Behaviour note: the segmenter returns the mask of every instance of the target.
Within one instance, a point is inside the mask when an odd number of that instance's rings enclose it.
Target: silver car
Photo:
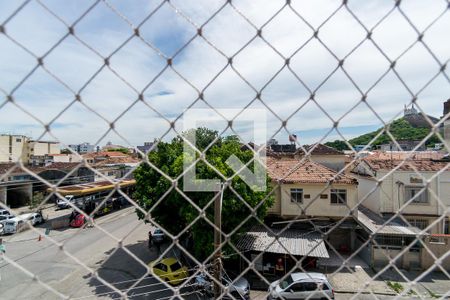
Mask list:
[[[322,300],[329,299],[334,299],[334,290],[324,274],[318,273],[304,273],[301,272],[297,273],[293,273],[283,280],[282,281],[278,280],[272,283],[269,288],[269,293],[268,300],[279,299],[318,299]]]
[[[245,278],[241,277],[234,282],[224,273],[221,281],[223,286],[228,288],[228,293],[221,298],[226,299],[243,299],[247,300],[250,299],[250,289],[249,282]],[[205,273],[201,273],[195,277],[195,282],[194,284],[195,288],[205,293],[209,296],[213,296],[214,292],[214,285],[212,281],[207,277]]]

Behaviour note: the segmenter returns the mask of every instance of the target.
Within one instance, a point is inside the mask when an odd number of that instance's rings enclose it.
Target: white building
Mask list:
[[[78,144],[74,144],[68,145],[69,148],[73,150],[73,151],[81,154],[93,152],[95,151],[95,146],[87,142],[83,142],[85,143]]]

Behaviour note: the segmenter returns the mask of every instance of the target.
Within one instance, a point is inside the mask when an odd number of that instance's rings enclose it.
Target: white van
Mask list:
[[[23,230],[27,226],[27,222],[31,222],[29,223],[34,226],[35,225],[43,223],[43,219],[41,215],[38,213],[30,213],[26,214],[23,214],[11,219],[7,220],[4,224],[4,229],[3,233],[6,234],[19,232]]]

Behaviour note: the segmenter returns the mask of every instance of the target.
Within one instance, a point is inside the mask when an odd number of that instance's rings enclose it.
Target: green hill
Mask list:
[[[403,117],[392,122],[390,125],[389,131],[396,140],[421,140],[425,138],[430,132],[430,128],[422,127],[414,127],[407,121]],[[352,146],[369,144],[370,141],[378,134],[383,130],[381,128],[377,130],[360,136],[349,140],[349,142]],[[388,144],[392,141],[390,137],[385,133],[383,133],[372,143],[372,147],[377,145]],[[337,140],[333,142],[328,142],[324,144],[331,147],[332,147],[338,150],[349,150],[347,146],[342,140]],[[436,136],[433,136],[426,141],[426,146],[432,146],[436,143],[440,142]]]

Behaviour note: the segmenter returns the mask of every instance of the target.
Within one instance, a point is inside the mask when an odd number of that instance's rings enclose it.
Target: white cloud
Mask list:
[[[204,90],[204,99],[213,106],[223,108],[242,108],[250,103],[257,94],[229,66],[209,85],[211,81],[227,63],[227,59],[198,37],[173,59],[173,68],[187,79],[187,83],[169,68],[153,82],[156,75],[165,67],[166,61],[138,38],[134,38],[110,58],[110,67],[136,89],[136,93],[106,68],[96,76],[81,93],[82,100],[111,122],[136,100],[140,92],[152,81],[144,93],[146,103],[171,120],[175,118],[198,98],[198,90]],[[361,99],[361,95],[341,70],[322,83],[339,64],[333,54],[342,60],[367,34],[344,7],[319,30],[319,37],[330,50],[332,54],[316,39],[312,40],[290,59],[290,68],[308,87],[303,86],[290,70],[285,68],[272,80],[284,63],[283,59],[259,37],[233,58],[233,67],[261,93],[262,100],[283,120],[296,111],[310,96],[307,88],[315,90],[316,100],[335,120],[339,119]],[[47,68],[76,92],[102,65],[102,59],[70,36],[44,59]],[[46,52],[68,29],[33,2],[9,22],[6,27],[8,33],[38,55]],[[18,104],[30,111],[45,123],[53,119],[75,96],[41,69],[35,73],[14,94]],[[102,2],[75,27],[76,34],[104,56],[110,54],[132,34],[132,29]],[[142,36],[169,57],[195,34],[195,29],[167,4],[141,27]],[[203,27],[203,36],[228,56],[233,55],[256,34],[256,30],[228,5]],[[105,121],[77,103],[58,118],[52,131],[63,143],[96,142],[109,128]],[[291,56],[314,32],[287,7],[262,29],[263,37],[285,57]],[[389,69],[389,61],[367,40],[346,59],[343,67],[364,93]],[[134,145],[159,137],[167,130],[169,125],[143,103],[136,103],[116,124],[116,129]],[[417,40],[417,35],[398,10],[394,12],[374,30],[373,39],[392,60]],[[386,122],[397,115],[412,98],[394,74],[391,72],[369,92],[367,101]],[[425,48],[419,43],[399,59],[396,69],[414,93],[418,92],[438,70],[439,66]],[[35,59],[0,35],[1,88],[9,92],[36,63]],[[289,131],[303,131],[331,128],[333,122],[311,101],[288,121]],[[442,102],[448,98],[450,87],[447,79],[441,75],[419,95],[419,104],[429,115],[440,116],[442,109]],[[284,5],[286,1],[240,1],[233,4],[257,27],[262,26]],[[316,28],[341,4],[334,1],[292,1],[292,7],[311,25]],[[450,18],[448,13],[425,32],[424,40],[442,63],[449,59],[450,43],[445,38]],[[349,1],[348,7],[370,29],[394,6],[391,2],[367,1]],[[194,23],[201,25],[223,5],[223,1],[171,1],[174,5]],[[444,10],[445,6],[422,5],[419,1],[402,3],[401,7],[421,31]],[[139,24],[158,4],[110,1],[112,5],[135,25]],[[381,123],[364,104],[360,104],[340,122],[343,127],[380,125]],[[4,106],[0,111],[0,127],[27,131],[28,124],[36,124],[30,118]],[[81,14],[89,5],[76,1],[66,5],[53,1],[43,1],[67,22],[72,22],[76,19],[68,10]],[[269,113],[269,134],[279,128],[280,121]],[[302,140],[306,143],[311,143],[321,138],[319,134]],[[119,137],[109,133],[108,138],[117,143],[122,142]],[[11,12],[11,8],[2,3],[0,11]],[[251,108],[264,107],[257,100]],[[0,13],[0,22],[9,15]],[[196,108],[205,106],[198,102]]]

